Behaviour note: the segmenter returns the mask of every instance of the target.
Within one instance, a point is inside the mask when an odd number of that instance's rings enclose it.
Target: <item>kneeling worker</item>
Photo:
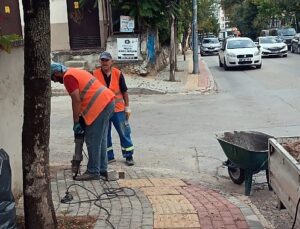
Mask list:
[[[89,157],[86,172],[83,174],[74,178],[76,180],[83,181],[100,179],[100,176],[107,178],[107,134],[109,121],[114,112],[115,101],[114,100],[115,94],[106,87],[91,74],[84,70],[73,68],[68,69],[63,65],[59,63],[51,63],[51,80],[63,84],[71,97],[72,101],[73,119],[74,123],[73,130],[75,134],[85,132],[85,139]],[[80,115],[84,119],[86,126],[84,131],[79,121]]]
[[[111,124],[112,122],[119,136],[122,150],[122,154],[125,159],[126,157],[126,165],[130,166],[134,165],[133,156],[134,147],[130,136],[131,132],[130,126],[128,120],[131,112],[129,106],[129,97],[127,92],[127,88],[123,74],[120,70],[112,66],[113,63],[111,54],[108,52],[104,52],[100,54],[100,68],[94,70],[93,74],[101,83],[105,85],[114,92],[115,96],[115,112],[113,116],[110,120],[108,132],[107,149],[108,159],[108,163],[116,161],[115,160],[112,144],[111,129]]]

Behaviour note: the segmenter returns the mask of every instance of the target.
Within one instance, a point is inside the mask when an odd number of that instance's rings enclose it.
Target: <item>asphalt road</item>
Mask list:
[[[131,96],[131,103],[132,115],[130,120],[135,151],[134,158],[136,162],[136,166],[163,173],[176,175],[183,178],[187,178],[204,183],[211,186],[221,188],[224,192],[241,194],[245,191],[243,186],[234,185],[228,177],[226,169],[221,166],[226,157],[216,139],[216,134],[235,130],[251,130],[260,131],[275,136],[300,136],[300,77],[299,72],[300,54],[289,54],[287,58],[271,58],[263,59],[263,69],[242,69],[226,71],[218,66],[218,56],[208,56],[204,58],[214,76],[219,91],[207,95],[151,95]],[[68,96],[52,97],[50,156],[51,163],[55,165],[68,164],[71,159],[74,147],[73,142],[71,104]],[[259,210],[263,199],[267,200],[271,205],[265,210],[266,216],[277,228],[281,228],[280,221],[284,227],[286,220],[290,224],[291,219],[284,213],[278,213],[274,208],[274,196],[267,191],[264,174],[257,174],[254,179],[253,196],[253,201],[257,201]],[[114,146],[117,152],[117,160],[123,160],[120,154],[119,140],[114,132]],[[268,218],[268,214],[274,216],[278,219]]]

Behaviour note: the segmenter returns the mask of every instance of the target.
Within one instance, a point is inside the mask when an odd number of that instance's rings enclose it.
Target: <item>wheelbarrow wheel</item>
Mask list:
[[[233,168],[228,167],[228,172],[231,179],[235,184],[241,185],[245,180],[245,173],[244,169],[238,168]]]

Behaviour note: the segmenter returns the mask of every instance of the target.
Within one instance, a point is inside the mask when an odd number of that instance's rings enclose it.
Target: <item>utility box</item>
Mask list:
[[[16,227],[16,211],[14,198],[11,189],[11,169],[8,154],[2,149],[0,149],[0,229],[15,229]]]

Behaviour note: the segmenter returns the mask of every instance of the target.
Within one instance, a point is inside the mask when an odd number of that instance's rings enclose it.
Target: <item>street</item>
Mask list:
[[[212,72],[218,86],[218,92],[206,96],[196,95],[155,95],[131,96],[131,105],[133,112],[131,120],[132,133],[135,145],[135,159],[138,166],[155,169],[165,169],[175,173],[184,173],[193,177],[197,174],[215,175],[222,161],[225,160],[225,156],[214,135],[225,131],[240,130],[256,130],[276,136],[297,136],[300,131],[299,109],[297,105],[300,101],[299,91],[300,87],[300,79],[296,73],[300,57],[296,54],[291,54],[286,58],[268,58],[263,60],[263,68],[259,70],[253,69],[244,69],[225,71],[218,66],[217,56],[204,57]],[[73,144],[71,112],[71,105],[68,97],[52,97],[51,136],[51,153],[65,153],[59,157],[51,157],[51,161],[59,163],[63,159],[69,161],[73,152]],[[115,148],[119,145],[115,138]]]
[[[131,103],[132,115],[130,120],[135,148],[134,158],[137,166],[149,171],[175,175],[183,179],[188,179],[222,189],[226,193],[232,193],[243,194],[245,187],[236,185],[228,178],[227,169],[222,167],[222,161],[227,159],[216,139],[216,134],[235,130],[249,130],[263,132],[277,137],[282,136],[298,136],[300,132],[300,111],[298,105],[300,101],[300,86],[299,69],[300,54],[289,54],[287,58],[264,58],[262,69],[234,69],[226,71],[218,66],[218,56],[207,56],[203,57],[213,74],[219,91],[206,95],[180,95],[176,94],[156,95],[131,95]],[[74,149],[72,127],[72,117],[70,100],[68,96],[52,97],[50,155],[51,165],[69,165]],[[264,174],[259,174],[255,176],[253,188],[253,198],[260,197],[260,191],[269,196]],[[117,133],[113,133],[114,145],[117,152],[117,160],[122,161]]]

